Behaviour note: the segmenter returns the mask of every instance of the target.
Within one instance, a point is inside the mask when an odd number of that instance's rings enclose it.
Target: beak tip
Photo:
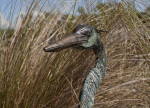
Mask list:
[[[48,52],[45,47],[43,48],[44,52]]]
[[[55,49],[50,49],[45,47],[43,48],[44,52],[57,52],[57,50]]]

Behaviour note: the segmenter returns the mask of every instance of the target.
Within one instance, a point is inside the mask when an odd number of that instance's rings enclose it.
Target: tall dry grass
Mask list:
[[[67,49],[56,53],[45,53],[42,49],[48,41],[52,42],[59,39],[65,35],[70,33],[75,26],[79,24],[87,24],[100,29],[107,30],[108,32],[100,35],[105,45],[107,56],[107,73],[102,85],[97,93],[95,101],[95,107],[110,108],[137,107],[148,108],[150,105],[150,66],[149,68],[150,60],[150,32],[148,27],[141,21],[146,17],[137,12],[131,2],[127,0],[117,3],[114,1],[108,1],[104,4],[99,1],[83,1],[75,0],[70,2],[57,0],[57,1],[42,0],[22,1],[20,4],[18,13],[16,18],[14,15],[17,10],[16,8],[18,1],[15,0],[11,2],[11,9],[9,15],[12,19],[10,27],[1,31],[0,36],[0,90],[0,107],[5,108],[9,108],[13,107],[18,108],[26,107],[33,108],[41,107],[60,108],[77,107],[79,102],[78,97],[83,82],[88,72],[94,65],[94,55],[92,50]],[[80,5],[84,7],[77,13],[77,9]],[[10,35],[10,29],[14,28],[13,32]],[[142,15],[142,20],[137,16]],[[17,19],[16,22],[12,21]],[[63,15],[65,11],[66,15]]]

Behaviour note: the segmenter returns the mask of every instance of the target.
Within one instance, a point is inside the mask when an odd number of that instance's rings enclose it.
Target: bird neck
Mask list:
[[[99,36],[97,39],[97,42],[94,44],[93,48],[92,48],[94,52],[96,57],[96,61],[101,58],[105,58],[105,51],[103,43],[101,41]]]
[[[92,69],[90,70],[94,70],[96,68],[97,71],[98,69],[98,72],[101,77],[100,79],[99,77],[99,82],[101,83],[105,75],[106,69],[106,56],[104,46],[99,37],[98,38],[97,43],[94,45],[93,50],[95,54],[96,62],[95,63],[95,67]]]
[[[105,68],[106,66],[106,56],[104,46],[102,42],[101,41],[100,37],[97,38],[97,43],[92,47],[94,48],[92,48],[95,54],[96,61],[95,66],[95,68],[99,68],[98,67],[97,65],[102,64],[104,64]]]
[[[80,100],[80,104],[79,108],[93,108],[94,106],[94,98],[97,90],[98,90],[101,83],[105,75],[106,69],[106,59],[105,52],[103,44],[100,39],[100,37],[98,37],[96,44],[94,44],[93,48],[92,48],[95,54],[96,58],[96,62],[95,67],[91,69],[85,80],[83,84],[82,89],[80,93],[79,100]]]

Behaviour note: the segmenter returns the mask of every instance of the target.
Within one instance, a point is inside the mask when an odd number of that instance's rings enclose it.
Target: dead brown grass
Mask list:
[[[44,107],[57,108],[70,108],[77,107],[78,103],[78,96],[83,82],[88,72],[94,65],[94,56],[92,50],[85,50],[83,51],[75,49],[69,49],[54,53],[45,53],[42,49],[48,41],[56,40],[64,36],[64,34],[70,33],[74,26],[81,24],[87,24],[102,29],[108,30],[108,32],[104,34],[100,34],[105,46],[107,55],[107,74],[95,98],[95,107],[110,108],[130,108],[134,107],[143,108],[148,108],[150,105],[150,72],[150,58],[150,31],[137,16],[135,11],[133,11],[131,7],[127,7],[127,1],[110,6],[112,2],[103,6],[98,10],[99,14],[95,15],[90,11],[94,6],[94,0],[85,7],[89,13],[76,16],[72,21],[72,14],[64,20],[60,22],[60,18],[64,15],[61,10],[69,8],[69,12],[73,11],[66,2],[57,1],[56,3],[51,3],[46,0],[42,8],[40,5],[41,0],[35,1],[33,0],[30,5],[21,22],[20,26],[17,27],[10,39],[8,39],[6,34],[7,30],[0,37],[1,41],[0,56],[0,107],[8,108],[13,107],[18,108],[25,107],[40,108]],[[31,15],[40,7],[39,15],[33,19],[32,19]],[[47,6],[51,7],[51,13],[43,13],[47,10]],[[53,9],[59,5],[60,3],[60,7],[57,11]],[[41,11],[45,17],[39,16]],[[24,3],[28,5],[28,2]],[[74,6],[75,2],[73,2]],[[10,40],[10,44],[8,40]]]

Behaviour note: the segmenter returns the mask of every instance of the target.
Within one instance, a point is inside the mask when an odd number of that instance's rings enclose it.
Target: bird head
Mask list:
[[[66,36],[63,38],[53,43],[51,43],[42,49],[46,52],[55,52],[63,49],[68,48],[74,47],[84,49],[88,48],[92,48],[93,46],[97,44],[97,43],[100,39],[100,38],[97,33],[98,31],[98,30],[90,26],[86,25],[78,25],[78,26],[74,28],[73,32],[67,36]]]

